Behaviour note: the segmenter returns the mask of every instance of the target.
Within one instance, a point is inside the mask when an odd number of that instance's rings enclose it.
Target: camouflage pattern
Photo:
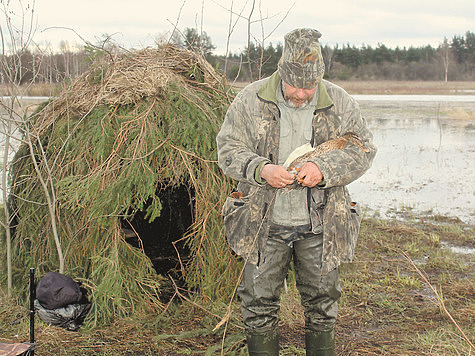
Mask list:
[[[0,342],[0,355],[21,355],[28,351],[30,351],[34,350],[35,346],[35,344],[23,343],[17,343],[9,344]],[[28,355],[29,353],[30,352],[26,353]]]
[[[243,278],[238,290],[241,301],[241,309],[246,332],[252,334],[267,333],[277,328],[280,296],[292,256],[295,266],[296,284],[301,296],[301,302],[304,309],[306,329],[317,331],[326,331],[334,328],[338,311],[338,301],[341,295],[341,289],[337,268],[323,276],[320,271],[323,239],[322,235],[316,235],[304,228],[288,228],[271,225],[269,237],[267,241],[265,258],[259,268],[249,263],[245,267]],[[285,241],[293,241],[290,245]]]
[[[251,263],[258,265],[263,258],[269,230],[269,212],[272,208],[275,189],[266,183],[262,184],[255,180],[255,169],[265,162],[277,164],[280,132],[279,111],[276,102],[276,89],[281,79],[279,73],[275,72],[271,77],[252,83],[241,91],[228,109],[225,120],[217,137],[218,151],[218,164],[226,175],[238,181],[237,191],[244,193],[244,197],[239,199],[228,197],[223,207],[223,211],[226,235],[231,248]],[[312,142],[313,146],[338,137],[347,132],[355,132],[368,149],[367,153],[354,145],[347,145],[344,149],[331,151],[312,159],[322,171],[326,183],[324,187],[315,187],[310,190],[310,217],[313,230],[319,227],[319,222],[323,220],[323,234],[322,273],[327,273],[333,270],[342,262],[352,261],[361,219],[358,205],[352,206],[346,185],[360,177],[371,165],[376,149],[372,143],[372,135],[367,128],[365,120],[361,116],[359,106],[343,89],[323,79],[318,86],[318,101],[312,122],[313,132]],[[324,205],[312,204],[323,200]],[[324,197],[322,198],[320,189],[323,189]]]
[[[284,47],[281,59],[278,64],[278,70],[281,77],[286,83],[296,88],[311,89],[315,88],[323,77],[325,68],[320,45],[318,39],[322,36],[317,30],[304,28],[293,30],[284,37]]]

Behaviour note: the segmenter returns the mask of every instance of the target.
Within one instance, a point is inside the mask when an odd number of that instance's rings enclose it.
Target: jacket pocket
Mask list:
[[[250,202],[248,197],[236,198],[228,196],[223,206],[222,211],[224,218],[225,233],[228,243],[233,251],[240,256],[246,255],[251,252],[253,246],[250,246],[249,229],[251,215],[250,206]]]
[[[353,258],[359,233],[362,217],[362,212],[359,204],[350,200],[348,208],[349,212],[348,231],[348,237],[349,235],[348,244],[348,257],[351,261]]]
[[[356,202],[351,201],[353,202],[350,202],[350,229],[354,230],[356,234],[358,234],[362,218],[362,213],[360,205]],[[356,226],[351,226],[351,224],[353,224]]]
[[[311,224],[312,232],[315,234],[319,234],[323,233],[323,212],[325,204],[325,191],[316,189],[309,189],[309,194],[307,204],[309,204],[309,212]]]

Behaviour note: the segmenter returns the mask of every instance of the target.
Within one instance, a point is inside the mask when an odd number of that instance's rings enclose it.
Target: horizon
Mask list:
[[[472,31],[467,30],[463,33],[458,33],[450,36],[446,36],[435,46],[429,43],[420,45],[412,44],[401,46],[399,45],[391,46],[383,42],[380,42],[375,45],[363,43],[357,45],[350,43],[326,43],[320,40],[321,48],[328,46],[333,49],[340,48],[347,48],[347,47],[359,49],[368,48],[376,49],[380,46],[384,46],[390,50],[394,50],[398,49],[403,50],[407,50],[411,48],[419,49],[429,47],[437,50],[442,44],[444,39],[448,39],[449,45],[455,37],[461,37],[465,38],[468,32],[473,33]],[[63,39],[59,39],[56,45],[50,42],[44,42],[40,43],[33,41],[34,45],[42,51],[51,49],[53,54],[59,54],[63,52],[63,47],[68,49],[68,51],[73,53],[83,51],[85,47],[90,45],[94,46],[98,46],[102,44],[102,39],[96,38],[96,42],[83,42],[82,44],[78,41],[71,42],[67,38]],[[112,34],[108,40],[111,44],[115,44],[125,50],[130,50],[132,51],[156,47],[167,42],[165,42],[152,44],[141,47],[131,47],[127,48],[122,46],[120,42],[115,41],[114,37]],[[228,53],[228,56],[238,55],[244,51],[246,47],[242,47]],[[278,41],[276,42],[269,42],[265,44],[266,49],[271,44],[275,49],[279,44],[283,46],[283,41]],[[213,56],[223,56],[227,53],[217,51],[217,47],[210,52]],[[212,45],[216,46],[215,42],[213,42],[213,38],[204,30],[203,30],[210,38]],[[29,48],[30,52],[34,53],[34,48]],[[7,45],[7,49],[12,47]],[[110,36],[105,34],[103,36]]]

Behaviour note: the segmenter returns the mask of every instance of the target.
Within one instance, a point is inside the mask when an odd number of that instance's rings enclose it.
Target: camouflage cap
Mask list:
[[[311,89],[316,87],[321,80],[323,76],[325,68],[320,45],[318,40],[321,36],[320,32],[313,29],[304,28],[293,30],[284,37],[285,40],[283,53],[278,65],[278,71],[283,81],[294,87],[304,89]]]

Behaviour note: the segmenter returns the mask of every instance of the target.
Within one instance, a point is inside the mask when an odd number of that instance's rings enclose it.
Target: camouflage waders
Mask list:
[[[237,181],[236,192],[227,198],[222,208],[226,237],[232,250],[247,261],[239,292],[242,302],[242,313],[248,337],[248,346],[251,356],[278,355],[277,329],[280,294],[292,257],[295,267],[297,284],[305,311],[307,356],[329,356],[334,354],[333,328],[336,320],[340,289],[337,267],[353,258],[361,220],[360,206],[351,201],[346,185],[357,179],[369,169],[377,149],[372,143],[372,136],[361,113],[358,103],[341,88],[323,79],[324,64],[318,39],[321,33],[311,29],[298,29],[286,35],[283,53],[276,72],[270,77],[250,84],[238,93],[229,108],[220,131],[217,136],[218,163],[224,174]],[[279,150],[287,143],[280,138],[285,136],[286,125],[281,122],[288,118],[281,110],[278,97],[282,82],[301,89],[315,89],[316,103],[310,103],[311,131],[299,132],[313,147],[351,132],[360,138],[367,150],[362,150],[355,144],[308,159],[319,168],[324,178],[324,183],[307,190],[306,200],[310,224],[298,227],[276,227],[273,223],[289,225],[306,224],[308,220],[300,219],[294,224],[287,222],[303,216],[292,209],[291,204],[275,202],[275,188],[262,179],[262,170],[265,164],[279,164]],[[291,219],[272,219],[275,205],[278,209],[291,209]],[[295,201],[299,203],[305,197],[298,197]]]
[[[338,302],[341,292],[337,268],[322,276],[321,269],[323,239],[322,235],[316,235],[309,231],[309,226],[305,226],[289,228],[275,225],[271,225],[263,259],[258,266],[248,263],[245,267],[243,279],[238,291],[241,299],[241,309],[244,323],[248,336],[252,340],[253,335],[273,335],[277,333],[278,317],[281,290],[292,258],[294,262],[297,286],[301,296],[301,302],[305,309],[306,334],[311,335],[325,333],[332,334],[338,311]]]

